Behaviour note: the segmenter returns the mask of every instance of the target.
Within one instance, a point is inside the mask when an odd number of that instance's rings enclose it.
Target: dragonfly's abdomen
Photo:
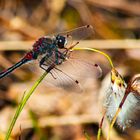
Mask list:
[[[26,63],[32,60],[34,60],[34,53],[31,51],[29,52],[18,62],[9,68],[1,72],[0,73],[0,79],[6,76],[16,69],[17,68]]]
[[[0,79],[6,76],[16,69],[17,68],[31,60],[23,58],[22,60],[18,62],[14,65],[7,69],[1,72],[0,73]]]

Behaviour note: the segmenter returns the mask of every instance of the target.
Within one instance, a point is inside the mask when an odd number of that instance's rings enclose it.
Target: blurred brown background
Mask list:
[[[99,41],[100,44],[98,48],[107,48],[103,50],[109,54],[118,70],[125,76],[127,82],[132,76],[140,71],[140,44],[138,39],[140,38],[140,0],[119,0],[115,1],[111,0],[37,0],[28,1],[30,0],[0,0],[0,50],[0,70],[6,69],[24,56],[25,52],[32,47],[27,41],[33,41],[41,36],[68,30],[87,24],[90,24],[94,27],[95,35],[91,38]],[[96,139],[98,124],[102,116],[102,112],[101,108],[102,102],[98,98],[102,92],[102,81],[106,75],[110,70],[110,66],[106,58],[96,53],[89,53],[85,52],[80,55],[93,60],[100,65],[103,70],[103,74],[102,78],[98,79],[87,80],[83,86],[85,90],[85,92],[81,94],[73,93],[75,92],[69,93],[61,89],[50,87],[46,87],[44,83],[41,84],[31,98],[21,114],[12,133],[13,139],[30,140],[85,140],[84,131],[88,133],[92,140]],[[0,81],[0,133],[5,134],[6,130],[24,91],[28,91],[38,77],[32,72],[30,65],[26,65],[12,73],[12,74]],[[122,133],[117,127],[113,132],[112,140],[140,140],[140,131],[134,127]],[[104,135],[101,139],[105,139],[108,126],[107,121],[105,122],[103,130]],[[105,42],[101,42],[109,39],[114,39],[112,47],[110,49],[110,44],[105,44]],[[95,48],[97,44],[93,41],[86,45]],[[16,44],[16,49],[12,46],[12,42]],[[118,43],[118,39],[122,41]],[[128,39],[127,43],[124,39]],[[7,48],[11,46],[9,50]],[[32,70],[36,71],[38,70],[34,69]],[[120,45],[115,45],[116,43]]]

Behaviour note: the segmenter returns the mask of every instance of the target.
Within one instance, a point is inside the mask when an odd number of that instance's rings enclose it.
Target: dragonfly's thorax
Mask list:
[[[50,53],[55,49],[55,46],[53,42],[55,42],[51,39],[53,38],[46,37],[42,37],[40,38],[34,43],[33,48],[34,56],[35,60],[39,55]]]

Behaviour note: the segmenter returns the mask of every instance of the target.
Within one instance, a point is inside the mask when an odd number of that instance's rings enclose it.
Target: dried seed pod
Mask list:
[[[118,126],[123,130],[124,130],[129,127],[139,119],[140,113],[140,74],[136,75],[127,83],[124,81],[122,77],[115,68],[112,68],[111,73],[110,85],[109,86],[107,91],[106,92],[104,103],[105,109],[105,115],[104,115],[100,124],[100,129],[101,129],[104,117],[106,115],[110,122],[110,126],[107,140],[109,140],[110,136],[110,132],[114,124],[114,123]],[[98,140],[100,139],[100,136],[97,137],[99,137]],[[100,135],[99,133],[98,135]]]
[[[137,75],[132,78],[128,84],[125,83],[125,82],[119,73],[114,69],[112,69],[111,74],[111,83],[109,92],[107,92],[106,101],[105,99],[106,110],[106,114],[109,121],[112,121],[119,107],[121,110],[116,119],[116,125],[117,125],[122,129],[124,130],[125,129],[128,127],[138,119],[138,114],[140,110],[140,75]]]

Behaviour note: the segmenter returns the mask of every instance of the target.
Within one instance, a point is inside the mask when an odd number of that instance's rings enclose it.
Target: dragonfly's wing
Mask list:
[[[54,86],[63,88],[64,89],[69,91],[73,91],[78,92],[78,93],[82,91],[82,88],[80,82],[71,75],[65,72],[60,69],[56,68],[54,68],[48,75],[45,80],[49,83],[47,84],[50,84]]]
[[[102,72],[100,67],[96,64],[92,62],[92,63],[85,60],[81,60],[76,58],[69,57],[68,60],[64,61],[62,64],[58,65],[52,70],[50,72],[46,77],[46,81],[56,86],[61,87],[65,89],[67,88],[72,90],[73,91],[81,91],[81,87],[80,84],[82,85],[86,80],[86,78],[92,78],[101,76],[101,74]],[[43,66],[43,69],[47,70],[48,69],[50,65],[55,63],[55,55],[52,55],[52,57],[48,58],[47,59]]]
[[[97,78],[101,77],[102,73],[102,70],[99,65],[93,62],[88,62],[90,61],[75,58],[71,58],[69,59],[65,62],[63,63],[65,63],[65,67],[67,67],[67,71],[68,71],[74,75],[75,75],[81,79],[88,78]]]
[[[50,84],[55,86],[60,87],[64,89],[72,91],[81,92],[82,90],[82,89],[78,80],[74,77],[68,73],[64,71],[66,70],[64,68],[63,70],[60,68],[64,67],[65,64],[62,64],[58,66],[57,64],[56,67],[50,71],[48,75],[46,76],[45,80],[50,86]],[[45,62],[43,66],[42,64],[43,69],[47,70],[51,64],[53,64],[55,59],[53,58],[55,57],[51,57],[49,58],[48,58],[46,62]],[[62,67],[59,66],[63,65],[62,66]]]
[[[60,35],[65,36],[69,37],[67,36],[72,36],[72,39],[75,40],[79,40],[84,39],[92,35],[93,33],[94,35],[94,31],[92,25],[86,25],[81,27],[68,31],[69,32],[57,33]]]
[[[82,26],[69,31],[57,33],[56,34],[52,34],[48,36],[46,36],[46,38],[50,38],[50,40],[54,40],[58,34],[59,35],[60,35],[65,37],[67,41],[67,46],[66,44],[65,48],[70,48],[72,44],[73,45],[75,44],[74,41],[75,39],[78,43],[81,39],[82,40],[89,37],[94,34],[94,31],[92,26],[90,25],[84,25],[86,26]]]
[[[60,65],[58,65],[52,70],[51,71],[46,78],[46,80],[47,82],[52,84],[53,85],[64,88],[65,89],[71,91],[81,92],[83,89],[83,85],[85,81],[89,78],[93,78],[101,76],[102,72],[100,67],[96,64],[93,64],[83,60],[73,59],[67,59],[69,60],[64,62]]]
[[[77,53],[73,51],[68,53],[67,61],[64,62],[65,66],[66,68],[67,66],[67,70],[75,75],[76,75],[82,78],[82,77],[85,78],[89,77],[94,78],[98,78],[102,76],[102,70],[98,64],[97,65],[91,57],[91,59],[81,55],[82,54],[77,54]],[[60,66],[61,68],[61,65]]]

